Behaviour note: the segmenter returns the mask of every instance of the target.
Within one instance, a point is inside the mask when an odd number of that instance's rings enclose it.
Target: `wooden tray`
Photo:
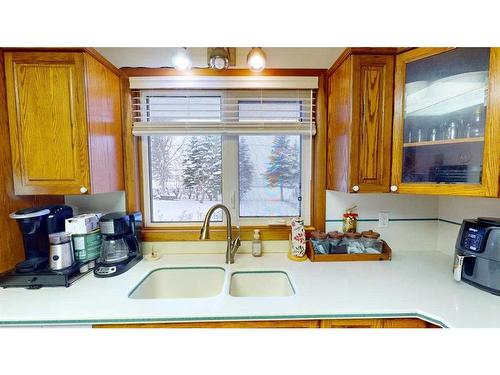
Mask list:
[[[380,254],[315,254],[312,243],[308,239],[307,244],[307,254],[309,258],[312,262],[333,261],[386,261],[391,260],[392,256],[392,251],[386,242],[382,240],[383,244],[383,252]]]

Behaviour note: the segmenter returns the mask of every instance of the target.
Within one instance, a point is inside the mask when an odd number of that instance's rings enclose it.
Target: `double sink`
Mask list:
[[[173,267],[153,270],[135,287],[128,297],[134,299],[171,299],[215,297],[222,293],[225,285],[226,269],[219,267]],[[228,292],[230,296],[237,297],[282,297],[295,295],[295,291],[286,272],[277,270],[266,270],[264,271],[235,271],[230,274]]]

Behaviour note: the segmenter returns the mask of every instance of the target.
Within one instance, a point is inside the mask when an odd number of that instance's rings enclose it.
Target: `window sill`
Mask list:
[[[144,228],[142,232],[142,240],[145,242],[182,241],[190,241],[199,240],[200,231],[201,225],[196,227],[183,227],[177,226],[158,228]],[[242,226],[239,233],[242,241],[249,241],[253,240],[253,233],[254,229],[259,229],[262,241],[277,240],[288,240],[291,232],[290,226]],[[220,226],[210,225],[210,240],[219,241],[223,241],[227,239],[226,226]],[[308,226],[306,229],[307,233],[316,229],[314,227]],[[238,236],[238,229],[233,226],[233,234]]]

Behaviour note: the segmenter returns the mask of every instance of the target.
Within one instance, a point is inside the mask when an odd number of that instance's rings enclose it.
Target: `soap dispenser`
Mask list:
[[[256,257],[258,257],[262,256],[262,242],[260,238],[260,233],[259,229],[255,229],[254,231],[252,245],[252,255]]]

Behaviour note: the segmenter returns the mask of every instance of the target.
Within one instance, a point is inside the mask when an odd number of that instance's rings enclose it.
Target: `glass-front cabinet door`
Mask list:
[[[396,65],[392,184],[392,192],[481,196],[498,196],[500,161],[500,52],[494,48],[417,48],[397,56]]]

